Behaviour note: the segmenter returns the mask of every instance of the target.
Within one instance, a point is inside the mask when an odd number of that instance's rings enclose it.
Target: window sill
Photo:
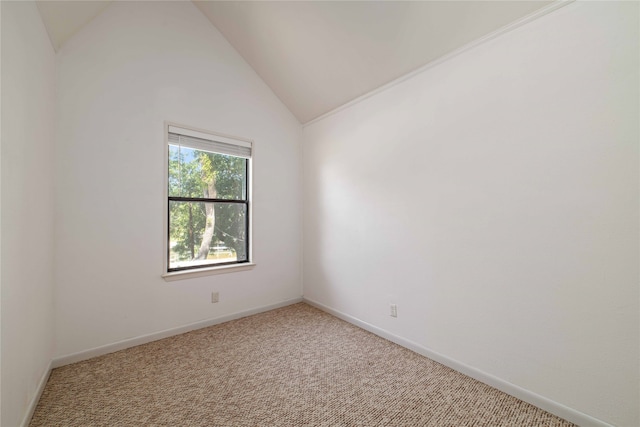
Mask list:
[[[240,264],[205,268],[194,270],[187,270],[171,272],[162,274],[163,279],[166,281],[174,281],[220,274],[249,270],[253,269],[256,264],[254,263],[244,263]]]

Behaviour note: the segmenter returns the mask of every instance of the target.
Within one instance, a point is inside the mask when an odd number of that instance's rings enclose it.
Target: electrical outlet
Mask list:
[[[391,304],[390,307],[390,316],[393,317],[397,317],[397,305],[395,304]]]
[[[211,303],[218,303],[219,301],[219,293],[217,292],[212,292],[211,295]]]

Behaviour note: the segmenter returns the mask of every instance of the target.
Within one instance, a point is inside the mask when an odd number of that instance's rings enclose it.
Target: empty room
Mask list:
[[[1,1],[0,282],[0,423],[2,427],[78,426],[640,426],[640,3],[611,1]]]

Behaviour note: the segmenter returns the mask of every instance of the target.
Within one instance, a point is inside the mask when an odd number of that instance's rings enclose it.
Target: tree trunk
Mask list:
[[[195,250],[194,246],[195,246],[194,238],[193,221],[192,206],[190,202],[188,206],[189,208],[189,220],[188,227],[189,243],[189,247],[192,260],[193,259],[195,254]]]
[[[214,203],[205,203],[206,221],[205,229],[200,247],[197,255],[194,259],[201,260],[207,259],[212,238],[213,238],[215,227],[215,214]],[[204,198],[216,198],[217,192],[215,186],[215,178],[212,178],[209,182],[207,187],[204,191]]]

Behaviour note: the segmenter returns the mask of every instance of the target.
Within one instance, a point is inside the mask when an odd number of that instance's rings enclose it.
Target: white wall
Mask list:
[[[1,364],[2,382],[2,426],[17,426],[23,421],[29,405],[35,397],[39,383],[48,370],[50,360],[54,352],[53,266],[53,172],[55,93],[55,65],[54,52],[34,2],[1,2],[2,14],[2,74],[1,189],[2,201],[1,238],[2,254],[1,263],[2,347]]]
[[[56,172],[56,298],[57,356],[63,356],[131,338],[275,303],[301,296],[300,125],[256,74],[191,2],[115,2],[61,48],[57,56],[58,78]],[[172,282],[161,279],[163,263],[163,199],[165,142],[162,128],[165,120],[255,140],[254,185],[254,256],[257,266],[252,270]],[[210,304],[210,293],[220,291],[220,304]]]
[[[310,299],[585,414],[621,426],[639,425],[638,402],[639,319],[638,266],[638,156],[639,128],[638,3],[584,3],[578,1],[426,71],[413,78],[304,128],[303,136],[304,215],[304,295]],[[389,317],[389,303],[398,303],[398,319]]]
[[[1,261],[2,253],[1,255],[2,237],[1,228],[2,196],[1,186],[2,178],[2,171],[1,162],[2,156],[2,138],[1,134],[2,120],[1,118],[2,114],[2,77],[1,79],[2,71],[2,57],[1,53],[2,33],[1,29],[2,17],[2,8],[0,4],[0,426],[2,421],[2,348],[2,296],[2,265]]]

